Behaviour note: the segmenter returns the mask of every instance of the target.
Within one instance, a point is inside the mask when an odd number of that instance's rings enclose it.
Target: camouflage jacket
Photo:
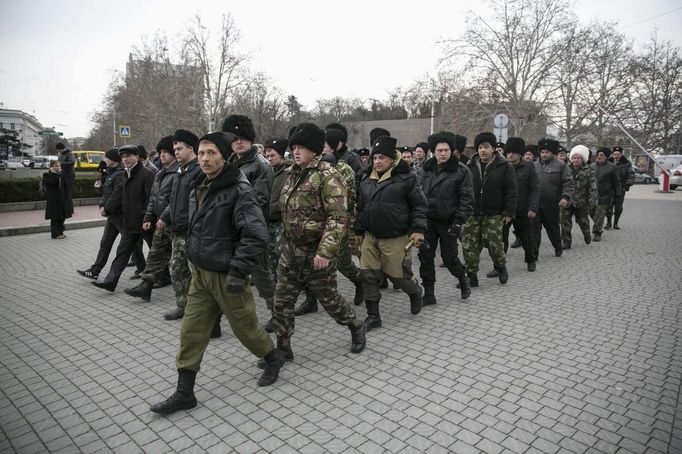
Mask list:
[[[347,204],[348,220],[347,225],[352,226],[355,218],[356,196],[356,177],[355,172],[349,164],[341,159],[337,154],[324,154],[322,157],[322,161],[329,162],[342,176],[346,184],[347,192]]]
[[[586,208],[590,210],[597,207],[597,181],[594,169],[590,166],[586,164],[576,169],[571,163],[568,167],[572,175],[574,190],[571,202],[571,206],[575,208]]]
[[[321,156],[316,156],[305,168],[294,164],[286,177],[280,197],[284,238],[297,246],[316,247],[316,254],[326,258],[333,258],[337,253],[340,242],[345,235],[348,217],[347,210],[347,191],[346,184],[341,174],[329,163],[321,160]]]

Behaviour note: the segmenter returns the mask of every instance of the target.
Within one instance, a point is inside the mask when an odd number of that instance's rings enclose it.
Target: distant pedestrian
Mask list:
[[[43,176],[43,182],[45,189],[47,200],[45,215],[45,219],[51,220],[51,237],[54,239],[64,239],[64,223],[66,218],[70,218],[72,215],[64,176],[61,172],[61,167],[59,161],[51,161],[49,169]]]
[[[597,201],[597,181],[595,171],[587,162],[589,158],[589,151],[587,147],[582,145],[577,145],[570,151],[570,159],[571,163],[569,166],[572,176],[574,187],[574,192],[572,198],[567,207],[563,208],[561,217],[562,223],[562,247],[564,250],[572,248],[572,218],[575,217],[575,221],[579,226],[584,238],[585,244],[591,244],[589,213],[596,209]]]
[[[617,146],[613,148],[611,157],[607,160],[615,164],[621,188],[619,195],[615,196],[612,204],[607,207],[607,220],[605,229],[610,229],[612,225],[612,214],[613,216],[613,228],[619,230],[619,220],[623,211],[623,204],[626,193],[634,183],[634,171],[631,162],[624,156],[622,147]]]
[[[604,147],[597,150],[595,162],[592,166],[596,174],[598,190],[598,205],[592,214],[593,222],[593,236],[592,240],[597,242],[601,240],[605,218],[607,213],[608,207],[614,203],[621,195],[622,188],[618,177],[618,173],[616,167],[613,163],[607,161],[611,153],[609,148]]]
[[[58,161],[60,164],[62,174],[64,178],[68,202],[69,204],[68,208],[73,214],[73,204],[72,200],[73,196],[73,189],[75,181],[75,158],[72,152],[64,144],[60,142],[55,147],[58,153]]]

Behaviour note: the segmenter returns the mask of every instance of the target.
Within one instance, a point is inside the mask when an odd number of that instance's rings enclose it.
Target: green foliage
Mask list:
[[[18,130],[13,130],[2,128],[0,131],[0,149],[4,149],[8,151],[8,155],[13,156],[20,156],[22,143],[19,134],[20,134]]]
[[[42,177],[31,177],[18,179],[12,178],[4,179],[0,179],[0,203],[21,202],[37,201],[45,199],[39,195],[38,188],[38,184]],[[74,191],[73,198],[89,198],[101,196],[101,189],[93,187],[96,177],[96,173],[89,173],[78,174],[74,184]]]

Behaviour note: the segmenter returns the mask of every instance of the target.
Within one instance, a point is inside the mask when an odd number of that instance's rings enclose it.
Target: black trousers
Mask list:
[[[418,253],[418,257],[420,261],[420,276],[424,285],[433,285],[436,280],[435,265],[434,261],[436,254],[436,250],[440,240],[441,257],[446,267],[451,274],[456,277],[462,277],[465,272],[464,268],[458,257],[457,241],[457,237],[453,236],[448,233],[450,223],[429,221],[424,237],[426,246],[422,247]]]
[[[51,236],[53,239],[56,238],[64,233],[64,225],[65,219],[50,219]]]
[[[560,213],[560,208],[558,204],[553,202],[544,204],[541,201],[538,215],[535,222],[534,228],[536,247],[539,251],[542,235],[542,227],[544,227],[552,245],[556,249],[561,249]]]
[[[91,267],[93,274],[98,275],[107,263],[111,250],[115,241],[122,229],[121,226],[121,217],[111,217],[110,215],[107,219],[101,239],[98,253],[95,262]]]
[[[503,229],[503,240],[505,253],[507,252],[509,245],[509,234],[512,224],[516,234],[520,240],[525,253],[525,263],[532,263],[537,261],[538,255],[537,242],[534,237],[535,233],[535,224],[537,223],[537,219],[530,219],[526,216],[517,216],[513,220],[511,224],[504,224]]]
[[[137,233],[123,232],[122,237],[117,248],[116,256],[104,281],[106,283],[111,284],[115,287],[119,280],[121,275],[125,269],[130,258],[138,244],[140,238],[144,239],[150,248],[153,238],[153,231],[147,231],[143,233]],[[142,254],[143,266],[143,270],[146,265],[146,262]]]

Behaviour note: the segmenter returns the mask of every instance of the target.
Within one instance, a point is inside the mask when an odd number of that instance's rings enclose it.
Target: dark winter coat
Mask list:
[[[480,159],[478,155],[472,156],[467,165],[472,174],[473,188],[475,198],[474,215],[481,215],[485,216],[498,215],[513,217],[516,213],[517,197],[516,176],[513,168],[507,160],[498,154],[493,154],[493,158],[486,166],[482,176],[481,171]]]
[[[418,183],[418,178],[404,161],[398,160],[396,164],[383,175],[379,177],[372,167],[368,168],[360,184],[357,202],[357,217],[355,225],[356,233],[361,234],[367,231],[377,238],[387,239],[394,238],[410,233],[426,231],[426,223],[427,201]]]
[[[598,193],[598,201],[599,205],[609,205],[613,203],[615,199],[621,195],[622,188],[618,178],[617,170],[615,165],[609,162],[604,163],[606,164],[600,165],[597,163],[593,163],[592,166],[596,174]]]
[[[573,194],[573,182],[570,170],[566,164],[554,158],[547,161],[539,159],[535,162],[535,169],[539,179],[540,185],[540,205],[558,205],[561,199],[570,201]]]
[[[339,159],[347,163],[355,173],[356,189],[359,184],[364,174],[365,170],[360,159],[358,155],[352,151],[348,150],[347,146],[344,144],[342,148],[334,154],[337,154]]]
[[[122,211],[123,217],[122,228],[125,233],[143,233],[142,226],[154,178],[154,173],[138,162],[130,171],[124,168],[124,182],[122,194]]]
[[[427,219],[432,221],[463,225],[474,211],[474,198],[471,172],[464,164],[460,163],[457,157],[453,155],[439,168],[436,158],[428,159],[421,168],[420,176],[421,188],[428,201]]]
[[[286,175],[291,167],[292,163],[288,162],[284,162],[277,167],[273,167],[274,174],[273,178],[272,191],[269,204],[269,222],[281,222],[282,220],[281,208],[279,200]]]
[[[47,172],[43,174],[43,183],[45,187],[46,201],[45,219],[56,220],[71,218],[72,214],[64,177],[61,173]]]
[[[527,161],[521,159],[517,165],[513,166],[515,174],[517,186],[517,199],[516,216],[527,216],[529,211],[537,213],[539,209],[540,189],[539,180],[534,165]]]
[[[126,176],[122,163],[116,166],[107,168],[108,176],[102,187],[103,195],[100,201],[99,206],[103,208],[107,217],[114,217],[122,215],[122,208],[123,188]]]
[[[163,167],[156,173],[152,187],[150,198],[144,218],[144,222],[150,222],[154,223],[165,210],[168,205],[174,181],[177,178],[179,163],[175,162],[169,168]]]
[[[65,149],[64,153],[58,152],[58,161],[60,164],[62,170],[62,174],[67,184],[73,185],[75,178],[75,158],[73,153],[70,149]]]
[[[189,220],[189,201],[190,187],[197,175],[202,173],[196,158],[186,164],[178,166],[178,173],[172,187],[169,202],[167,207],[164,211],[160,218],[169,225],[172,232],[183,235],[186,233]]]
[[[245,176],[254,189],[257,197],[258,203],[262,210],[265,219],[269,219],[269,202],[272,188],[274,173],[272,167],[266,159],[258,153],[258,149],[253,145],[250,150],[241,156],[234,153],[229,157],[227,161],[237,167]]]
[[[612,158],[609,159],[609,161],[614,163],[618,176],[622,191],[621,193],[627,192],[634,183],[634,171],[631,162],[626,158],[623,155],[618,162],[613,162]]]
[[[189,224],[186,241],[187,257],[192,264],[207,270],[224,273],[232,272],[237,274],[247,275],[253,272],[257,265],[257,259],[265,249],[269,239],[269,234],[263,214],[257,201],[255,191],[246,178],[235,166],[227,163],[221,173],[213,181],[208,181],[203,173],[199,173],[192,183],[189,204]]]

